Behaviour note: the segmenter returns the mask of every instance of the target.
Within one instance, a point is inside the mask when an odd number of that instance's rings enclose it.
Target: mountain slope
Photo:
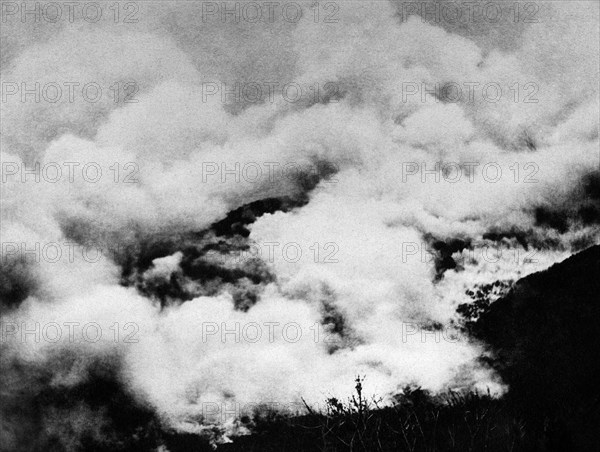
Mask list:
[[[470,328],[473,335],[487,343],[492,354],[490,362],[510,387],[508,398],[525,412],[544,420],[541,427],[550,434],[562,436],[558,442],[583,450],[597,446],[596,438],[600,423],[600,246],[593,246],[541,272],[530,275],[516,282],[508,294],[491,305]]]

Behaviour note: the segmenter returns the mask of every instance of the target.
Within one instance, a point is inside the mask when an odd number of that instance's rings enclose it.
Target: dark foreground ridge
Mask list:
[[[471,334],[487,343],[493,354],[489,362],[511,388],[506,397],[508,403],[519,408],[534,427],[555,434],[554,441],[564,445],[564,450],[597,450],[600,443],[600,314],[600,246],[593,246],[541,272],[530,275],[518,281],[505,297],[490,305],[476,321],[466,324]]]

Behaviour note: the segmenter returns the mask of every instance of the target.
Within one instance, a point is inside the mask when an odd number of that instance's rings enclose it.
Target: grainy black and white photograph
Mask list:
[[[600,3],[594,0],[237,0],[129,0],[68,1],[0,0],[0,247],[0,452],[480,452],[592,452],[600,450]]]

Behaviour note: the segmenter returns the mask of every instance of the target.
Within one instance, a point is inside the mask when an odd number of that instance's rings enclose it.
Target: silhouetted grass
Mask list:
[[[218,451],[412,451],[514,451],[542,449],[543,438],[529,434],[525,421],[515,414],[502,399],[494,399],[488,394],[450,392],[436,397],[419,388],[406,388],[395,399],[393,406],[382,407],[377,399],[365,399],[362,390],[362,380],[357,377],[355,392],[346,402],[331,398],[327,400],[325,410],[317,412],[307,406],[307,414],[303,416],[287,416],[271,413],[265,416],[257,412],[250,425],[255,434],[234,439],[233,443],[219,446]]]

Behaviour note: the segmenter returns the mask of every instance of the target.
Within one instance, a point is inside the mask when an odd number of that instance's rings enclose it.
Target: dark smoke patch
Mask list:
[[[560,233],[564,233],[582,226],[591,226],[600,224],[600,172],[592,172],[585,175],[582,179],[580,184],[569,196],[567,200],[563,204],[556,206],[538,206],[534,210],[536,225],[541,227],[553,229]]]
[[[332,354],[341,349],[355,346],[360,342],[354,335],[343,314],[335,304],[335,293],[327,285],[324,289],[324,295],[321,301],[320,312],[321,310],[321,324],[325,329],[327,337],[332,340],[325,340],[329,354]]]
[[[505,239],[514,240],[527,250],[529,246],[529,242],[528,240],[531,235],[531,232],[527,232],[515,228],[511,228],[507,230],[503,230],[495,228],[483,234],[483,239],[492,241],[497,242],[501,241]]]
[[[9,259],[2,255],[2,264],[0,270],[0,315],[6,307],[12,308],[17,306],[37,289],[38,285],[34,274],[34,270],[31,265],[27,263],[25,259]]]
[[[511,243],[518,244],[526,250],[533,249],[551,250],[562,249],[561,240],[555,235],[551,235],[540,229],[523,229],[512,227],[506,229],[497,227],[493,227],[487,232],[482,235],[483,240],[489,240],[496,243]]]
[[[273,281],[274,277],[269,271],[265,263],[259,259],[242,259],[240,253],[248,249],[248,245],[240,242],[247,242],[247,239],[226,239],[210,235],[202,238],[195,244],[188,244],[182,248],[178,246],[165,248],[164,243],[157,246],[164,252],[158,253],[153,249],[151,254],[154,258],[167,256],[177,251],[182,255],[179,268],[166,279],[160,278],[148,278],[144,273],[150,266],[134,268],[127,279],[127,284],[133,284],[143,295],[159,299],[162,305],[187,301],[200,296],[213,296],[225,290],[231,293],[238,309],[245,310],[256,302],[260,290],[263,284]],[[145,255],[143,261],[149,260]]]
[[[472,248],[471,241],[467,239],[457,238],[452,238],[441,240],[436,238],[431,234],[427,233],[423,235],[428,246],[428,250],[433,256],[434,261],[435,281],[438,281],[442,279],[444,274],[447,270],[453,270],[460,271],[462,268],[461,264],[456,262],[452,255],[463,250]]]
[[[186,301],[201,296],[213,296],[225,291],[231,294],[237,309],[244,311],[255,305],[264,284],[273,282],[275,278],[261,258],[253,255],[253,244],[249,239],[250,231],[247,227],[264,214],[271,214],[279,211],[286,212],[306,204],[309,198],[303,195],[297,198],[269,198],[253,202],[231,211],[226,217],[210,226],[207,230],[186,234],[152,237],[142,241],[136,253],[123,268],[122,279],[124,285],[133,285],[144,295],[157,298],[164,305]],[[153,260],[174,254],[176,252],[181,252],[181,259],[178,270],[170,275],[168,279],[149,279],[143,274],[152,267]],[[307,178],[303,183],[305,189],[312,189],[319,182],[315,179]]]
[[[590,173],[583,178],[582,183],[582,187],[584,198],[582,205],[578,207],[578,214],[584,224],[589,225],[596,224],[600,224],[600,171],[598,172]]]
[[[521,137],[520,141],[522,145],[523,146],[528,149],[528,150],[533,152],[537,150],[538,145],[537,145],[535,137],[526,129],[522,134]]]
[[[292,293],[287,295],[293,298],[296,297],[309,300],[317,305],[320,314],[320,318],[319,322],[322,327],[322,342],[326,344],[328,353],[333,354],[340,350],[352,348],[364,342],[357,336],[351,324],[347,319],[337,302],[337,295],[334,289],[328,284],[322,281],[312,286],[305,286],[298,288]]]
[[[539,226],[551,228],[556,230],[563,235],[569,228],[569,218],[564,210],[556,210],[551,207],[537,207],[534,211],[536,225]]]
[[[271,214],[278,211],[287,212],[295,208],[303,206],[308,203],[308,196],[301,196],[297,198],[284,197],[282,198],[269,198],[253,202],[231,211],[227,214],[226,218],[214,224],[208,229],[218,236],[232,237],[238,235],[244,237],[248,237],[250,232],[246,227],[255,222],[257,218],[265,214]],[[313,189],[317,182],[308,178],[304,184],[306,189]],[[301,173],[301,177],[309,177],[305,173]]]
[[[34,364],[22,362],[15,358],[3,357],[1,390],[2,402],[2,438],[3,450],[20,451],[122,451],[151,450],[157,447],[161,428],[155,413],[126,390],[119,376],[120,366],[117,357],[93,357],[70,351],[60,351],[52,354],[45,362]],[[76,375],[77,381],[69,384],[69,375]]]

